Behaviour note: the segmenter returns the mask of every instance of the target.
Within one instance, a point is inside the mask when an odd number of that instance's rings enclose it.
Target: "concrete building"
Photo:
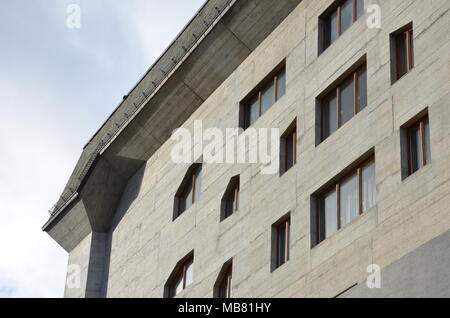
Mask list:
[[[346,0],[208,0],[169,47],[130,92],[85,147],[69,181],[43,229],[70,254],[65,297],[337,297],[450,297],[450,2],[446,0]],[[203,127],[234,128],[279,128],[282,134],[280,152],[281,172],[269,175],[260,174],[261,164],[176,164],[170,158],[176,141],[169,139],[173,130],[181,126],[193,132],[194,120],[202,120]]]

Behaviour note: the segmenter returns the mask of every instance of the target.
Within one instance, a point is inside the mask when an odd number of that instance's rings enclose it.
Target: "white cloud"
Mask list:
[[[22,94],[23,87],[17,86],[1,77],[0,93],[7,105],[2,111],[6,119],[0,127],[1,162],[0,169],[0,200],[1,204],[0,247],[0,290],[4,290],[4,296],[21,297],[59,297],[63,295],[65,268],[68,259],[65,251],[54,242],[40,229],[48,218],[49,203],[56,199],[60,190],[64,185],[75,162],[76,151],[67,148],[57,130],[57,125],[52,126],[51,114],[46,115],[38,112],[49,106],[41,104],[44,100],[38,100],[35,96]],[[30,110],[34,107],[35,111]]]
[[[7,32],[11,41],[8,45],[0,44],[0,59],[9,61],[9,69],[5,68],[0,75],[0,87],[2,123],[0,129],[0,297],[62,297],[67,263],[67,253],[40,228],[48,219],[47,210],[55,203],[72,172],[84,144],[96,128],[117,105],[114,101],[128,91],[131,87],[168,45],[201,5],[204,0],[168,0],[164,2],[143,0],[121,1],[108,1],[108,7],[101,7],[105,2],[79,0],[82,10],[82,30],[69,33],[64,29],[65,5],[63,1],[52,0],[50,4],[30,3],[27,11],[17,2],[1,2],[0,7],[0,38]]]
[[[119,2],[115,2],[117,14],[124,23],[128,24],[138,38],[148,64],[153,63],[156,58],[159,57],[200,7],[206,1],[202,0],[192,0],[188,1],[182,0],[172,0],[163,2],[157,1],[138,0],[129,2],[125,5]]]

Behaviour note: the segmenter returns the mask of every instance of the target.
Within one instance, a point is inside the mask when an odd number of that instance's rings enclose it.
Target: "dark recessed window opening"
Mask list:
[[[216,282],[214,292],[214,298],[231,298],[232,294],[232,261],[228,261],[223,267]]]
[[[294,122],[281,137],[280,144],[280,175],[282,175],[295,165],[297,160],[297,132],[296,119]]]
[[[366,63],[353,72],[319,101],[320,105],[320,111],[321,119],[320,123],[321,131],[321,140],[322,142],[367,106],[367,76]]]
[[[285,217],[283,220],[276,223],[272,226],[272,231],[273,235],[272,244],[273,244],[272,251],[273,255],[272,256],[272,271],[285,264],[289,259],[290,250],[289,252],[290,242],[290,217]]]
[[[409,25],[395,32],[391,36],[391,52],[392,73],[393,82],[397,81],[412,70],[414,66],[414,52],[413,29],[412,24]]]
[[[321,194],[317,196],[317,203],[316,224],[318,225],[317,234],[317,242],[319,243],[332,235],[340,229],[344,227],[357,217],[375,206],[376,202],[375,163],[374,159],[372,158],[349,173],[345,178],[334,184]]]
[[[330,45],[336,41],[338,37],[344,33],[355,22],[364,14],[364,0],[346,0],[344,1],[339,1],[331,6],[319,19],[320,32],[319,47],[319,54],[326,50]]]
[[[282,67],[277,69],[274,75],[269,75],[269,77],[261,83],[255,91],[241,103],[241,109],[243,112],[243,116],[241,116],[241,128],[246,129],[249,127],[271,107],[275,103],[286,94],[286,73],[285,66]]]
[[[184,260],[179,263],[175,268],[169,279],[165,289],[165,297],[172,298],[176,296],[193,282],[194,262],[193,264],[194,258],[192,254]]]
[[[234,176],[230,181],[225,192],[221,202],[221,216],[220,220],[222,221],[232,215],[233,213],[238,211],[239,207],[239,198],[240,180],[239,176]]]
[[[188,171],[175,197],[175,204],[174,219],[190,208],[194,203],[200,199],[201,193],[202,166],[201,164],[200,164],[194,164]]]
[[[430,140],[430,128],[428,116],[421,119],[408,128],[407,129],[407,147],[408,175],[411,175],[426,165],[430,163],[431,159]]]

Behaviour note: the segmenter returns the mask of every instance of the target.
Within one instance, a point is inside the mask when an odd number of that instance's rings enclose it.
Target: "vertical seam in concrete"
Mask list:
[[[230,32],[233,36],[234,37],[246,48],[249,50],[249,54],[250,53],[254,51],[248,47],[232,30],[228,28],[229,27],[222,23],[221,23],[224,27],[224,28]]]
[[[180,81],[192,92],[195,96],[201,100],[202,104],[206,101],[205,100],[195,92],[193,88],[191,88],[184,80]]]

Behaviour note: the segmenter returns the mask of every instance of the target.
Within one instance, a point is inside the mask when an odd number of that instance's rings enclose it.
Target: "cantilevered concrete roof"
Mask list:
[[[102,232],[108,231],[119,199],[128,180],[155,152],[170,136],[171,132],[182,125],[189,117],[251,53],[285,18],[302,0],[209,0],[200,9],[167,49],[139,81],[123,101],[86,145],[60,198],[51,212],[50,220],[42,227],[63,247],[69,252],[92,230]]]

